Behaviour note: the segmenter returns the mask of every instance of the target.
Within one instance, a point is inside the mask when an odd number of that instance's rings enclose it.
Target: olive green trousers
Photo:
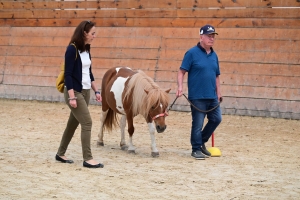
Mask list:
[[[69,96],[66,87],[64,89],[64,95],[65,101],[68,106],[71,110],[67,125],[63,134],[60,145],[58,150],[57,155],[62,156],[64,156],[67,150],[69,144],[79,124],[81,125],[81,139],[83,159],[85,161],[93,159],[90,146],[91,142],[91,138],[92,120],[88,108],[90,97],[90,90],[84,90],[83,88],[82,92],[78,92],[74,91],[74,93],[77,98],[77,107],[75,108],[71,107],[68,100]]]

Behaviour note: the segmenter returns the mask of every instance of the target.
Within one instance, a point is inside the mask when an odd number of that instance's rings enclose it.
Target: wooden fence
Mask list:
[[[206,24],[214,25],[218,33],[214,48],[219,57],[221,70],[221,85],[224,101],[221,105],[224,114],[229,114],[283,118],[300,119],[300,0],[172,0],[160,1],[138,0],[72,1],[9,1],[5,0],[0,2],[0,98],[52,101],[63,101],[63,95],[55,89],[55,79],[59,72],[59,66],[63,61],[65,49],[76,26],[83,20],[91,20],[96,22],[97,28],[97,36],[92,45],[92,55],[93,69],[96,81],[100,87],[103,74],[108,68],[116,66],[126,66],[136,69],[142,69],[158,83],[162,88],[171,88],[171,102],[175,99],[177,72],[185,52],[199,41],[199,28]],[[172,109],[183,111],[190,110],[188,102],[182,97],[177,100]]]

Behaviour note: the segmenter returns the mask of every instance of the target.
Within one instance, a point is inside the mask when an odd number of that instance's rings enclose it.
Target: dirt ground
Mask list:
[[[97,147],[96,142],[99,129],[101,106],[91,104],[90,109],[93,118],[92,141],[92,150],[94,158],[100,161],[106,166],[102,169],[90,169],[82,167],[82,159],[80,137],[80,129],[77,130],[66,154],[69,158],[74,160],[75,164],[64,164],[56,162],[54,158],[68,117],[69,110],[65,104],[33,101],[25,101],[0,99],[0,199],[131,199],[213,199],[300,199],[300,121],[268,118],[223,115],[223,120],[215,133],[215,146],[222,151],[222,157],[212,157],[205,160],[195,160],[190,155],[191,151],[189,140],[191,120],[190,113],[171,111],[166,120],[168,127],[164,133],[156,134],[157,146],[160,152],[160,157],[152,159],[150,149],[150,137],[144,120],[139,116],[134,119],[136,130],[133,141],[137,149],[135,154],[130,154],[119,149],[120,135],[119,129],[104,135],[105,147]],[[207,146],[211,147],[211,140]]]

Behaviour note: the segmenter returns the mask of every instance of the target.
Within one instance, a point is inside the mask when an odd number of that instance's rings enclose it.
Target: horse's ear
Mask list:
[[[144,90],[146,93],[147,95],[149,92],[149,91],[145,89]]]
[[[171,89],[168,89],[164,91],[167,93],[169,93]]]

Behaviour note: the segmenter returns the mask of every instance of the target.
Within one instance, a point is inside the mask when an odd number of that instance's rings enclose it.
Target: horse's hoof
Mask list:
[[[121,145],[121,150],[123,150],[123,151],[128,149],[128,146],[127,145],[123,145],[122,147]]]
[[[104,143],[102,142],[97,141],[97,146],[104,146]]]
[[[151,152],[151,156],[154,157],[159,157],[159,152]]]
[[[128,150],[128,154],[129,153],[135,154],[135,150]]]

